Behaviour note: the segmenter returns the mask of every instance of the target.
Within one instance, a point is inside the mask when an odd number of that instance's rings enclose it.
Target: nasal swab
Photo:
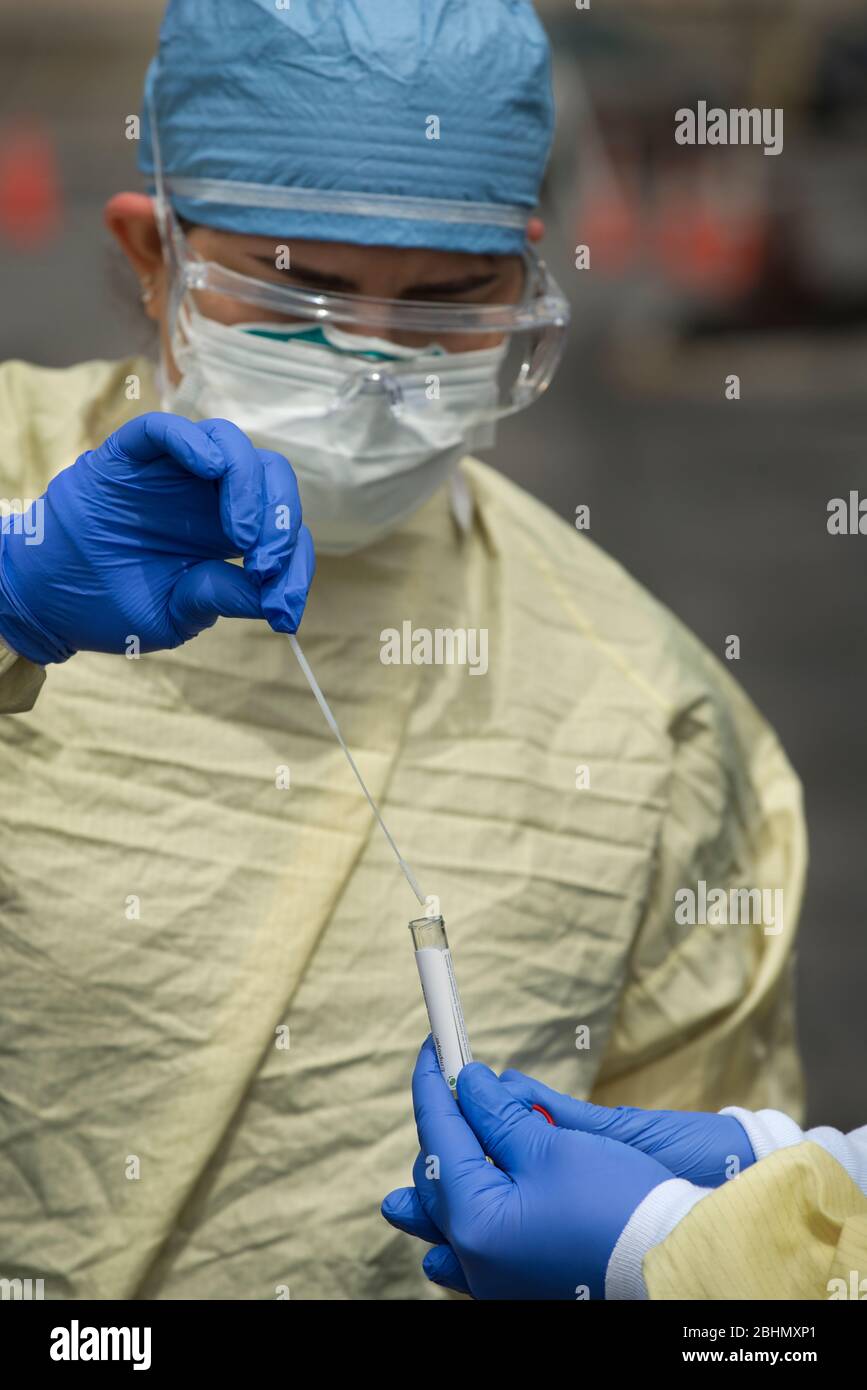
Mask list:
[[[332,713],[294,632],[289,633],[289,642],[325,720],[346,756],[371,809],[403,872],[404,877],[424,909],[424,915],[409,923],[417,965],[440,1070],[452,1095],[457,1095],[457,1075],[472,1058],[453,966],[446,930],[439,908],[439,897],[424,897],[413,872],[395,843],[370,793]]]
[[[328,724],[339,743],[382,831],[393,851],[400,867],[410,887],[421,905],[425,906],[425,897],[410,867],[399,852],[398,848],[383,819],[377,806],[367,788],[349,749],[344,740],[342,734],[295,635],[289,633],[289,641],[304,675],[317,702]]]
[[[445,928],[438,896],[424,896],[412,871],[401,855],[363,779],[326,700],[294,634],[289,634],[289,641],[308,684],[329,726],[341,747],[378,823],[394,853],[408,883],[424,909],[424,915],[409,924],[433,1039],[441,1072],[452,1093],[456,1095],[456,1083],[459,1072],[472,1058]]]

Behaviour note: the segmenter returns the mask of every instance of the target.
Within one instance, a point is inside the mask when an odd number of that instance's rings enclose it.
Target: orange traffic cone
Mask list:
[[[61,223],[61,198],[55,150],[51,137],[35,122],[26,120],[0,133],[0,234],[22,251],[40,248],[59,234]]]
[[[698,193],[669,193],[656,215],[652,237],[654,259],[673,283],[722,299],[736,299],[749,291],[760,277],[766,253],[767,231],[764,215],[759,206],[727,210]]]
[[[592,268],[604,274],[616,276],[625,272],[641,256],[641,239],[640,218],[634,200],[629,198],[626,193],[603,184],[587,193],[577,221],[577,243],[590,246]]]

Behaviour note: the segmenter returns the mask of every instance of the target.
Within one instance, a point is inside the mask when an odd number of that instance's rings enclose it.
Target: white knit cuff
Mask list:
[[[719,1113],[735,1117],[745,1129],[758,1161],[779,1149],[806,1142],[816,1143],[837,1160],[863,1194],[867,1195],[867,1125],[846,1135],[831,1127],[823,1126],[804,1131],[792,1119],[781,1112],[764,1110],[755,1113],[731,1106]]]
[[[657,1185],[636,1208],[616,1243],[608,1264],[605,1282],[605,1298],[611,1300],[647,1300],[648,1293],[643,1274],[643,1259],[651,1248],[663,1241],[698,1201],[710,1194],[712,1189],[703,1188],[682,1179],[673,1178]]]
[[[740,1122],[746,1133],[758,1161],[781,1148],[802,1142],[805,1136],[799,1125],[784,1113],[769,1109],[753,1112],[737,1107],[728,1107],[718,1113],[731,1116]]]

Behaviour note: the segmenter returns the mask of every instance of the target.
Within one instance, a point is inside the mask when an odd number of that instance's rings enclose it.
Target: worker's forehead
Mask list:
[[[312,240],[296,238],[282,242],[277,238],[238,233],[198,225],[190,234],[191,239],[201,253],[230,251],[245,256],[275,260],[279,248],[288,247],[291,255],[307,268],[337,270],[350,276],[355,271],[385,270],[413,275],[419,271],[434,268],[444,270],[491,269],[515,257],[441,250],[428,248],[399,248],[383,245],[366,246],[347,242]]]

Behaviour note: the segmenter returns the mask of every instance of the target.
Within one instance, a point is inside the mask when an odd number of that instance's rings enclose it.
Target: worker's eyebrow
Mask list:
[[[405,288],[401,293],[401,298],[415,299],[456,295],[489,286],[498,279],[494,272],[483,272],[448,281],[424,282]]]
[[[290,269],[286,269],[284,273],[293,279],[303,281],[306,286],[325,290],[331,290],[346,293],[358,293],[358,283],[336,274],[319,271],[311,268],[301,266],[293,262]],[[255,258],[272,269],[276,268],[272,257],[266,256],[258,256]]]
[[[399,297],[406,300],[437,298],[462,294],[490,286],[498,278],[493,270],[469,274],[452,280],[421,282],[404,288]],[[284,273],[292,279],[310,288],[354,294],[359,292],[358,282],[336,274],[293,263]],[[256,256],[260,262],[274,268],[273,258],[267,256]]]
[[[483,258],[485,269],[477,269],[456,275],[449,279],[423,281],[412,284],[403,290],[400,297],[404,299],[418,299],[448,297],[487,287],[498,279],[495,264],[496,257],[486,254]]]

